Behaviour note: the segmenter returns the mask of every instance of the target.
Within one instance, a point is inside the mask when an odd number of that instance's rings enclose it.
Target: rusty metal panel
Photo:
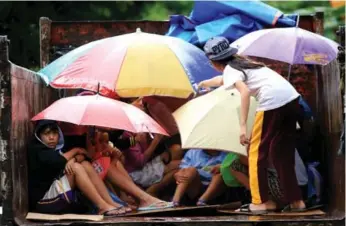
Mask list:
[[[1,219],[1,225],[5,225],[10,222],[13,217],[12,210],[13,209],[12,202],[12,167],[13,169],[11,142],[10,143],[11,137],[11,87],[10,64],[9,60],[8,49],[9,41],[6,36],[0,36],[0,108],[0,117],[1,121],[0,126],[0,166],[1,182],[0,186],[1,190],[1,197],[3,200],[3,215]]]
[[[27,188],[27,158],[26,154],[27,150],[27,146],[33,134],[33,125],[31,121],[31,118],[53,102],[52,90],[46,86],[39,76],[37,76],[34,72],[22,67],[12,64],[11,65],[11,74],[12,94],[11,98],[12,110],[11,139],[11,146],[13,153],[13,166],[14,170],[12,175],[13,185],[13,208],[16,212],[15,215],[25,215],[27,212],[28,201]]]
[[[139,28],[145,32],[160,34],[164,34],[168,29],[168,21],[78,21],[80,22],[74,21],[63,22],[51,21],[47,18],[41,18],[40,23],[41,28],[40,35],[46,39],[40,40],[41,46],[41,65],[44,65],[48,62],[52,61],[69,51],[75,48],[92,41],[113,36],[134,32]],[[48,44],[49,37],[50,39]]]
[[[28,142],[32,135],[33,127],[30,120],[33,116],[46,107],[55,99],[54,91],[46,86],[34,72],[10,63],[8,60],[8,40],[3,35],[0,39],[0,70],[1,74],[0,87],[1,85],[0,94],[1,117],[0,132],[0,149],[1,185],[1,193],[4,199],[3,206],[3,216],[1,220],[1,225],[11,225],[15,216],[24,216],[27,212],[27,197],[28,199],[27,188],[26,152]]]
[[[141,30],[146,32],[160,34],[164,34],[168,29],[168,21],[93,21],[67,22],[63,22],[51,21],[51,45],[54,46],[68,45],[72,44],[77,46],[96,40],[113,36],[115,36],[127,33],[135,32],[137,27],[141,29]]]
[[[323,175],[327,176],[325,181],[327,192],[326,191],[328,202],[330,212],[341,212],[345,217],[345,161],[344,156],[338,156],[337,153],[340,143],[340,137],[343,123],[342,116],[341,91],[339,90],[340,76],[339,66],[335,61],[324,67],[317,66],[316,71],[317,79],[316,83],[317,97],[317,110],[318,122],[320,126],[320,131],[324,139],[323,150],[322,157],[325,171]],[[314,17],[314,28],[316,33],[323,35],[324,30],[323,27],[324,18],[323,13],[317,13]]]

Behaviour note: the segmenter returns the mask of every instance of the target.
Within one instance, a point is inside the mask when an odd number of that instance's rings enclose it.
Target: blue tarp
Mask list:
[[[188,42],[201,47],[209,38],[216,36],[225,36],[232,42],[237,39],[248,33],[268,27],[272,26],[287,27],[292,27],[296,25],[296,15],[285,16],[282,12],[260,1],[255,0],[253,1],[195,1],[193,9],[189,17],[187,17],[180,15],[173,15],[170,19],[170,27],[168,32],[166,35],[180,38]]]

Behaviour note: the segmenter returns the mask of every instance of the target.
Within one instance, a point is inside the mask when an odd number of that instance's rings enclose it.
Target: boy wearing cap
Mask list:
[[[270,69],[263,64],[252,61],[236,54],[238,50],[234,48],[230,47],[228,40],[223,37],[214,37],[205,44],[204,49],[206,54],[215,68],[224,74],[221,76],[217,76],[211,79],[203,81],[199,84],[199,88],[207,88],[224,85],[227,88],[235,88],[241,93],[240,138],[240,143],[244,145],[248,144],[248,157],[252,203],[244,206],[239,210],[255,214],[260,214],[277,209],[277,204],[269,200],[268,193],[267,172],[268,160],[272,159],[273,164],[279,176],[285,199],[289,204],[283,211],[303,211],[306,209],[305,204],[302,200],[302,196],[298,186],[294,169],[294,163],[296,124],[299,112],[298,100],[300,95],[290,83],[284,79],[281,75]],[[251,136],[251,140],[246,139],[246,126],[249,108],[250,99],[250,95],[255,97],[259,103]]]

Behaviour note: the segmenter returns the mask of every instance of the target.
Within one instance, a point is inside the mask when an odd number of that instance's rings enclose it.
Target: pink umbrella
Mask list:
[[[159,134],[168,135],[164,129],[147,114],[136,107],[126,103],[97,95],[90,96],[76,96],[59,99],[47,108],[32,118],[32,121],[42,120],[46,119],[67,122],[79,125],[94,126],[125,130],[136,133],[141,132],[155,133]]]

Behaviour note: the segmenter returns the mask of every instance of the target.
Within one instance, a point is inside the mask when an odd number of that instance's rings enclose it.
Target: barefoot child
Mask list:
[[[225,190],[225,186],[222,179],[220,172],[220,165],[226,156],[225,152],[216,151],[212,150],[190,149],[185,155],[180,165],[180,169],[175,175],[177,186],[174,196],[172,201],[174,206],[179,206],[181,200],[185,193],[187,194],[190,199],[195,199],[199,197],[196,205],[200,206],[203,205],[207,205],[208,202],[217,197],[223,194]]]

